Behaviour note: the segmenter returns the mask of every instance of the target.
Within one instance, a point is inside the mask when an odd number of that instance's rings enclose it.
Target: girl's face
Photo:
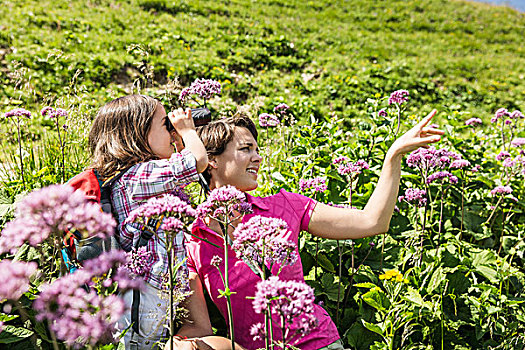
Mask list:
[[[250,131],[243,127],[235,127],[233,139],[227,144],[223,153],[214,157],[210,161],[211,168],[210,173],[211,177],[210,184],[211,189],[226,185],[231,185],[242,191],[250,191],[258,187],[257,178],[262,157],[259,155],[259,151],[257,143]]]
[[[148,134],[148,143],[151,149],[155,155],[162,159],[169,158],[174,152],[174,148],[172,144],[174,141],[174,135],[168,131],[165,125],[165,120],[167,116],[166,112],[163,106],[159,103],[154,113],[150,130]]]

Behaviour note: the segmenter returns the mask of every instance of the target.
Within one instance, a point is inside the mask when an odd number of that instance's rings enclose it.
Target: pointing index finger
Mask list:
[[[436,108],[435,110],[434,108],[426,117],[421,120],[421,122],[417,125],[421,128],[425,127],[430,121],[437,112]]]

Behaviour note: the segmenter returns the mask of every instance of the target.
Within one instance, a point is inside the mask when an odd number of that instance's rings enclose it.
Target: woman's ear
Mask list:
[[[217,167],[217,163],[216,160],[212,158],[211,160],[210,158],[208,163],[210,168],[217,169],[218,165]]]

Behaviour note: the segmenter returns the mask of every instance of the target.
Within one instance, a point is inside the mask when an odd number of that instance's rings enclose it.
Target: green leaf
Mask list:
[[[430,295],[434,290],[438,288],[445,279],[446,275],[443,272],[442,268],[438,267],[434,272],[431,277],[427,287],[427,291]]]
[[[424,307],[424,301],[419,292],[410,286],[407,291],[401,298],[405,300],[413,303],[420,307]]]
[[[356,287],[370,288],[369,289],[376,287],[376,285],[372,283],[368,282],[363,282],[365,283],[359,283],[353,285]]]
[[[363,320],[361,320],[365,328],[366,328],[371,331],[380,335],[383,336],[383,330],[377,325],[366,321],[362,319]]]
[[[3,313],[0,313],[0,321],[5,322],[6,322],[10,321],[19,317],[18,315],[11,315]]]
[[[383,292],[381,291],[374,290],[370,290],[362,296],[362,299],[368,304],[378,310],[382,311],[386,311],[386,310],[389,306],[389,302],[385,297]]]
[[[8,325],[4,325],[1,333],[0,334],[0,343],[6,344],[18,342],[26,338],[30,337],[34,332],[25,328]]]
[[[488,279],[491,283],[496,283],[500,280],[497,277],[497,271],[489,267],[484,265],[481,265],[476,267],[476,271],[484,277]]]
[[[323,288],[321,294],[325,294],[329,300],[333,301],[342,300],[344,296],[344,286],[342,283],[339,290],[338,284],[333,280],[335,280],[333,275],[329,273],[325,273],[322,277],[321,280]]]
[[[322,254],[318,254],[318,262],[321,267],[329,272],[335,273],[335,269],[333,264],[331,262],[326,255]]]

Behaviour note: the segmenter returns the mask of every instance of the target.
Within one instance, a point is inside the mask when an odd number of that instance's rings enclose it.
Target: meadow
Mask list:
[[[130,93],[143,93],[159,98],[168,109],[180,106],[179,93],[199,77],[219,81],[223,90],[206,103],[215,118],[244,113],[258,122],[262,112],[279,116],[279,126],[261,126],[259,142],[264,157],[257,195],[275,194],[281,188],[309,196],[321,202],[363,208],[375,185],[386,151],[398,135],[434,108],[439,110],[434,122],[447,132],[443,140],[425,153],[405,156],[399,200],[388,234],[373,238],[343,241],[320,240],[304,232],[300,238],[300,251],[306,283],[315,289],[315,302],[322,303],[336,324],[347,349],[523,349],[525,345],[525,243],[524,134],[525,88],[524,14],[507,8],[453,0],[397,1],[200,1],[136,0],[20,1],[6,0],[0,5],[0,133],[0,228],[14,219],[16,203],[34,190],[65,182],[88,165],[87,133],[98,108],[110,99]],[[28,271],[37,271],[22,295],[2,301],[0,344],[11,349],[46,348],[74,346],[55,339],[53,328],[32,308],[46,283],[60,279],[61,262],[55,242],[48,238],[35,248],[27,243],[12,251],[3,247],[2,260],[28,261]],[[211,309],[215,333],[227,335],[224,320],[217,310]],[[392,92],[408,90],[407,102],[388,103]],[[85,347],[113,349],[106,339],[95,339]],[[97,291],[109,298],[116,291],[99,281]],[[204,201],[197,188],[189,187],[195,205]],[[65,112],[51,115],[40,112],[48,106]],[[289,107],[283,115],[273,109],[284,102]],[[21,107],[31,112],[30,119],[23,113],[7,113]]]

